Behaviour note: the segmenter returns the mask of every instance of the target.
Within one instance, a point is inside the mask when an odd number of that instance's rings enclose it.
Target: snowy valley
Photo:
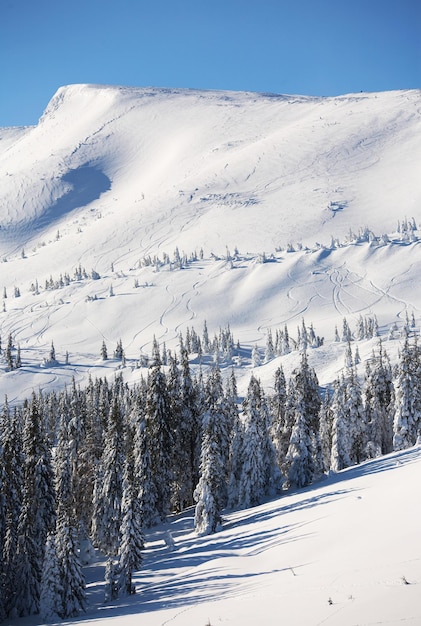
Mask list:
[[[104,600],[104,554],[97,551],[86,566],[88,610],[73,620],[88,623],[206,626],[247,624],[332,625],[421,624],[421,567],[419,517],[421,390],[418,337],[421,324],[419,269],[421,265],[421,91],[362,93],[329,98],[226,92],[72,85],[57,91],[36,127],[0,129],[0,289],[3,296],[0,317],[0,398],[25,421],[24,401],[34,398],[50,421],[48,433],[61,479],[65,481],[67,445],[63,433],[75,417],[76,397],[84,416],[105,397],[103,380],[109,382],[108,418],[115,409],[136,433],[146,428],[153,395],[145,381],[161,377],[170,389],[175,370],[195,388],[201,437],[210,426],[211,407],[231,406],[221,529],[211,535],[205,523],[199,532],[192,501],[195,473],[190,476],[189,497],[171,494],[179,513],[158,510],[154,525],[146,525],[142,568],[132,570],[137,594]],[[243,424],[242,443],[255,411],[266,414],[266,432],[275,448],[269,487],[255,501],[234,461],[235,423]],[[358,402],[365,424],[344,456],[337,452],[340,426],[331,426],[342,404]],[[310,474],[294,473],[291,440],[298,431],[300,401],[313,421],[308,446],[312,451]],[[47,623],[38,615],[18,617],[5,609],[4,623],[23,626]],[[105,428],[94,465],[97,472],[113,431]],[[369,382],[381,368],[383,378],[377,407]],[[387,414],[386,435],[375,438],[375,416]],[[317,450],[320,429],[329,430],[328,445]],[[209,502],[202,482],[196,496],[206,509]],[[317,414],[306,393],[312,393],[316,374]],[[95,535],[106,553],[110,543],[97,528]],[[146,444],[133,434],[133,455]],[[206,399],[221,388],[224,402]],[[301,399],[297,390],[303,377],[308,385]],[[334,411],[322,403],[333,396]],[[179,451],[186,440],[174,438]],[[62,523],[68,512],[57,510]],[[60,612],[49,620],[60,623]]]

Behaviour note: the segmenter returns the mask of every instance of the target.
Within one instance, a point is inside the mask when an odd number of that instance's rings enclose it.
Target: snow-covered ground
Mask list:
[[[34,389],[69,384],[73,375],[82,385],[88,374],[112,376],[117,363],[98,360],[103,339],[111,355],[120,338],[127,356],[126,379],[140,375],[134,368],[141,354],[149,352],[153,336],[169,347],[176,345],[178,333],[192,326],[201,334],[205,319],[211,335],[229,323],[236,339],[250,350],[256,343],[264,350],[267,330],[287,326],[293,336],[303,317],[330,344],[345,315],[352,329],[359,315],[377,315],[383,338],[394,321],[401,327],[406,315],[419,317],[421,310],[420,292],[417,288],[420,242],[404,242],[396,231],[398,221],[420,219],[421,185],[418,171],[421,160],[421,91],[407,91],[319,98],[205,91],[143,89],[74,85],[59,89],[36,127],[0,129],[0,285],[5,311],[0,312],[0,333],[4,347],[10,332],[22,351],[23,368],[18,372],[1,372],[0,397],[7,393],[11,402],[19,401]],[[332,381],[343,364],[343,352],[335,347],[310,356],[320,364],[323,385]],[[180,271],[144,266],[145,259],[173,257],[176,248],[188,257],[203,250],[203,257]],[[332,249],[331,238],[341,243],[365,226],[378,235],[395,233],[394,244],[357,243]],[[45,290],[46,282],[73,273],[81,265],[90,277],[59,289]],[[52,368],[42,366],[53,341],[60,365]],[[264,383],[269,385],[273,367],[258,372]],[[98,281],[90,279],[92,269],[102,277]],[[387,349],[397,352],[396,340]],[[258,262],[264,252],[269,263]],[[371,344],[359,349],[370,354]],[[296,252],[286,252],[290,243]]]
[[[174,349],[179,333],[193,326],[200,335],[206,320],[210,336],[228,324],[242,348],[242,364],[234,363],[240,395],[244,394],[252,370],[251,351],[256,344],[263,354],[268,331],[287,327],[293,337],[303,318],[326,342],[308,353],[322,386],[332,383],[344,364],[344,344],[332,341],[345,316],[353,331],[359,316],[376,316],[386,351],[394,361],[401,345],[400,332],[407,315],[421,325],[421,291],[419,287],[421,248],[417,230],[406,237],[396,229],[398,222],[421,223],[421,91],[410,91],[318,98],[225,92],[121,88],[75,85],[58,90],[36,127],[0,129],[0,296],[0,333],[3,349],[10,333],[21,349],[22,369],[10,371],[0,359],[0,398],[7,394],[11,404],[21,401],[35,390],[70,385],[73,376],[82,386],[89,376],[113,376],[121,362],[99,359],[103,340],[111,356],[120,338],[128,359],[122,373],[129,383],[146,372],[137,366],[141,355],[149,353],[153,337]],[[159,625],[256,624],[320,625],[421,624],[420,503],[421,453],[419,447],[344,471],[310,488],[250,510],[226,514],[222,532],[201,539],[192,534],[192,511],[169,522],[177,550],[169,551],[162,540],[168,528],[157,528],[149,537],[144,569],[137,576],[138,595],[114,606],[102,606],[101,567],[93,564],[87,571],[91,604],[83,622]],[[269,389],[275,369],[282,363],[286,376],[297,363],[299,353],[291,353],[255,368],[255,373]],[[378,339],[356,341],[362,361],[358,367],[361,375]],[[181,269],[155,263],[154,257],[175,259],[175,248],[190,261]],[[389,239],[357,236],[364,227]],[[46,364],[53,341],[58,363]],[[74,269],[84,268],[87,275],[74,279]],[[66,286],[56,284],[67,275],[72,279]],[[393,322],[399,330],[388,336]],[[36,623],[36,618],[15,624]]]
[[[213,535],[198,538],[193,531],[193,511],[187,511],[148,532],[143,569],[133,578],[138,592],[133,596],[105,605],[103,584],[104,564],[97,560],[86,568],[89,602],[88,611],[78,619],[61,623],[104,624],[111,626],[131,626],[139,623],[148,626],[203,626],[225,624],[233,626],[276,626],[281,623],[290,626],[400,626],[418,626],[421,622],[421,541],[419,484],[421,480],[421,450],[420,446],[377,459],[332,475],[315,485],[253,508],[225,514],[223,529]],[[35,617],[12,621],[13,626],[34,626],[43,622]],[[174,550],[168,545],[168,532],[174,540]]]

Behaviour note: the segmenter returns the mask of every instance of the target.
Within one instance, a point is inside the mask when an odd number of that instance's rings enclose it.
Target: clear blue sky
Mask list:
[[[120,85],[239,90],[312,95],[334,95],[358,91],[376,91],[421,87],[421,0],[0,0],[0,126],[35,124],[58,86],[73,83],[99,83]]]

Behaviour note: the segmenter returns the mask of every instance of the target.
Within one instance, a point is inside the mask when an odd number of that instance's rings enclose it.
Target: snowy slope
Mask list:
[[[419,91],[353,95],[335,98],[306,98],[239,93],[136,89],[77,85],[61,88],[52,99],[38,125],[17,136],[13,146],[8,141],[0,163],[5,182],[2,186],[1,221],[4,238],[32,237],[44,227],[71,226],[75,211],[86,218],[100,212],[104,220],[94,246],[101,251],[111,233],[123,239],[128,230],[139,253],[177,244],[182,249],[202,246],[217,253],[237,245],[248,251],[272,250],[298,238],[308,243],[328,239],[332,233],[342,238],[350,226],[384,227],[389,232],[404,213],[411,217],[419,208],[421,194],[418,173],[420,158],[421,96]],[[84,255],[90,249],[86,242],[80,246]],[[117,248],[106,250],[110,259]],[[92,179],[86,184],[84,173]]]
[[[129,626],[141,623],[150,626],[202,626],[224,624],[232,626],[277,626],[281,623],[291,626],[400,626],[418,626],[421,622],[421,544],[419,483],[421,479],[421,448],[417,447],[362,464],[330,476],[320,483],[251,509],[225,514],[223,530],[211,536],[198,537],[193,533],[193,511],[172,518],[165,526],[153,528],[147,536],[143,568],[134,578],[138,594],[106,606],[103,602],[103,584],[104,564],[99,560],[87,567],[89,605],[86,615],[65,624],[106,624],[110,626]],[[10,622],[14,626],[27,626],[41,623],[34,617]],[[169,531],[174,539],[176,549],[170,550],[165,542]]]
[[[377,315],[384,337],[392,321],[402,324],[406,314],[420,316],[421,306],[417,277],[420,249],[418,241],[402,242],[396,234],[394,244],[374,245],[367,242],[331,248],[331,236],[342,242],[350,232],[366,226],[378,235],[394,232],[398,220],[420,216],[421,91],[350,95],[336,98],[313,98],[264,94],[72,85],[57,91],[36,128],[0,129],[0,287],[3,291],[5,312],[0,312],[0,334],[4,345],[10,332],[22,350],[23,370],[8,373],[4,364],[0,378],[0,397],[7,393],[11,402],[23,398],[34,389],[84,380],[87,375],[111,375],[118,363],[97,360],[103,339],[111,353],[120,337],[128,357],[127,379],[139,374],[133,369],[141,353],[149,351],[153,335],[172,348],[179,332],[193,325],[200,334],[205,319],[212,334],[229,322],[236,338],[249,349],[256,343],[263,348],[267,331],[288,324],[292,334],[303,317],[329,343],[345,315],[353,326],[358,315]],[[176,247],[188,256],[203,249],[203,258],[178,271],[143,266],[145,257],[172,255]],[[343,356],[334,346],[311,356],[321,364],[323,384],[330,382],[342,366]],[[73,281],[63,289],[45,290],[45,282],[73,272],[80,263],[90,275],[93,268],[102,278]],[[60,366],[41,367],[53,340]],[[269,363],[258,373],[270,384],[273,368]],[[267,254],[271,263],[259,263],[258,254]],[[286,252],[287,243],[294,244],[296,252]],[[30,288],[39,283],[39,294]],[[63,365],[67,351],[70,365]],[[16,286],[22,296],[13,297]],[[371,345],[361,348],[369,354]]]
[[[401,344],[399,331],[388,337],[392,322],[402,329],[406,316],[414,314],[418,328],[421,322],[421,291],[418,286],[421,249],[417,231],[409,239],[394,231],[398,220],[414,217],[420,223],[421,91],[350,95],[337,98],[314,98],[236,93],[72,85],[57,91],[36,128],[0,129],[0,284],[4,306],[0,313],[0,332],[3,348],[10,332],[21,349],[23,368],[11,372],[0,358],[0,398],[7,394],[11,403],[21,401],[35,390],[69,385],[73,376],[82,385],[89,375],[112,377],[120,362],[99,360],[101,341],[106,341],[110,355],[120,338],[128,358],[123,377],[130,383],[146,372],[136,366],[140,355],[149,352],[153,336],[169,347],[176,346],[178,333],[193,325],[200,334],[205,319],[211,334],[229,323],[242,348],[242,365],[235,363],[240,395],[245,391],[251,371],[250,349],[257,344],[263,353],[267,331],[288,325],[292,336],[304,318],[326,342],[308,353],[322,386],[330,384],[344,365],[344,344],[333,342],[335,324],[340,329],[345,315],[354,331],[358,316],[377,316],[385,348],[394,360]],[[142,593],[115,606],[102,607],[101,568],[93,565],[88,572],[92,611],[81,622],[160,625],[241,624],[336,625],[421,624],[419,500],[421,453],[419,447],[344,471],[311,488],[249,510],[227,514],[223,532],[200,540],[192,534],[192,512],[170,521],[177,551],[169,553],[162,539],[167,528],[154,529],[137,583]],[[267,389],[280,362],[287,376],[300,356],[295,352],[254,369]],[[179,269],[144,264],[148,256],[172,256],[176,247],[188,257],[196,250],[198,258]],[[378,340],[356,341],[362,360],[360,374]],[[366,226],[377,235],[389,233],[391,238],[369,241],[348,235]],[[46,281],[56,282],[67,273],[73,277],[69,285],[46,289]],[[58,364],[44,364],[54,341]],[[88,277],[73,279],[74,267],[84,266]],[[36,617],[15,624],[36,623]]]

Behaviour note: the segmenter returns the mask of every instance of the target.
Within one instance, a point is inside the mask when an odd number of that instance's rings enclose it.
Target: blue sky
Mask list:
[[[0,0],[0,126],[35,124],[58,86],[73,83],[98,83],[123,85],[238,90],[311,95],[335,95],[358,91],[376,91],[421,87],[421,0],[112,0]]]

